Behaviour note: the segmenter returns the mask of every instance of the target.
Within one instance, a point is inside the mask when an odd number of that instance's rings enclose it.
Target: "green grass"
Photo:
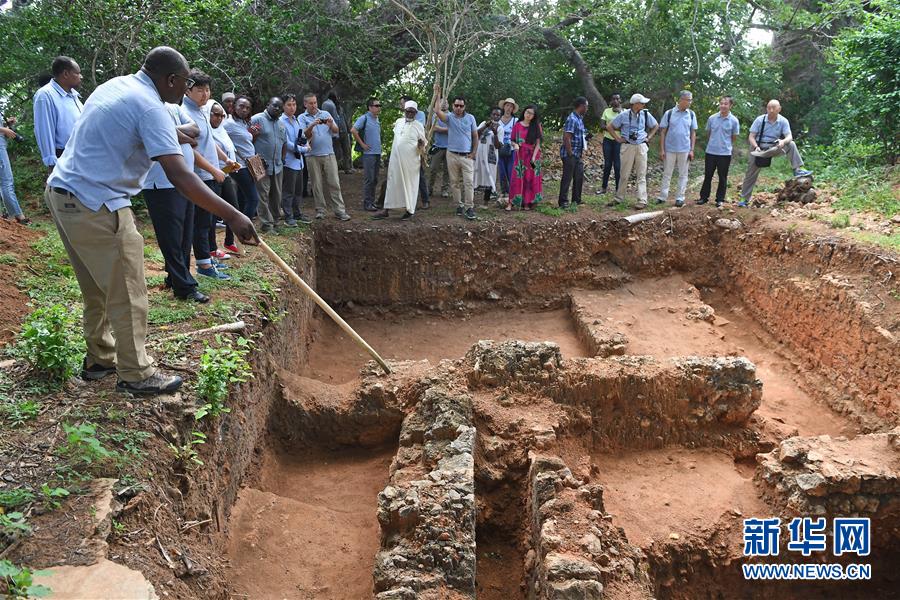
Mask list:
[[[18,263],[18,259],[16,255],[8,253],[0,254],[0,264],[10,265],[14,265]]]
[[[888,235],[865,232],[854,232],[850,234],[861,241],[883,247],[895,252],[900,252],[900,234],[892,234]]]
[[[184,301],[176,299],[168,294],[157,294],[152,299],[148,314],[148,323],[155,325],[168,325],[180,323],[195,318],[198,313],[198,305],[193,302]]]
[[[850,226],[850,216],[845,213],[837,213],[830,218],[829,225],[833,228],[845,228]]]

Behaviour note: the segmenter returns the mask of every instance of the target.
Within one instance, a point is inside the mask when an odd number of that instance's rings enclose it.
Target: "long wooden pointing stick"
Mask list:
[[[280,268],[284,273],[322,308],[341,328],[345,332],[370,354],[381,367],[387,375],[392,371],[385,362],[373,348],[358,334],[352,329],[348,323],[329,306],[327,302],[318,295],[281,257],[264,242],[260,239],[259,246],[272,262]]]

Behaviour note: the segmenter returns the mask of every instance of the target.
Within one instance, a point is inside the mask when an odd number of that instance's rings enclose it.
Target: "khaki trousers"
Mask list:
[[[325,156],[313,156],[307,155],[306,159],[313,190],[314,200],[317,214],[324,214],[326,209],[326,199],[330,200],[331,208],[335,215],[342,216],[346,211],[341,191],[336,157],[332,154]]]
[[[450,186],[453,199],[458,207],[470,208],[474,208],[474,161],[466,155],[457,154],[448,150],[446,156],[448,170],[450,178]]]
[[[775,157],[783,155],[787,156],[793,169],[799,169],[804,163],[795,142],[791,141],[780,148],[774,146],[766,150],[762,157]],[[751,154],[748,158],[748,168],[743,180],[740,196],[743,201],[747,202],[751,199],[753,189],[756,183],[762,167],[757,166],[754,158]]]
[[[148,297],[144,274],[143,237],[137,230],[131,208],[127,207],[111,213],[105,205],[95,212],[86,207],[74,195],[57,193],[48,187],[45,191],[45,199],[68,254],[83,296],[84,308],[84,333],[87,345],[87,365],[116,366],[120,380],[132,382],[144,380],[156,371],[151,358],[146,354],[145,345],[147,331]]]
[[[615,198],[620,201],[624,199],[624,191],[627,186],[630,175],[633,167],[635,169],[636,177],[637,193],[639,202],[646,204],[648,198],[646,185],[647,155],[648,150],[647,145],[643,143],[639,144],[623,143],[621,146],[621,176],[618,185],[616,189]]]
[[[677,165],[679,178],[678,183],[678,187],[675,198],[676,201],[684,201],[688,182],[689,168],[688,152],[667,152],[664,159],[664,169],[661,184],[661,188],[659,199],[666,203],[668,198],[671,180],[675,168]]]
[[[268,175],[256,182],[259,198],[258,212],[261,224],[270,226],[274,225],[281,216],[282,190],[282,185],[283,171],[277,173]]]

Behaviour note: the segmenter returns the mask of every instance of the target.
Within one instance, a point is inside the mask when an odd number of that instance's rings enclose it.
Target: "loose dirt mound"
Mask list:
[[[27,304],[27,297],[15,286],[25,268],[27,261],[32,253],[30,244],[39,237],[40,233],[6,219],[0,219],[0,297],[3,301],[0,305],[0,346],[9,343],[18,331],[23,318],[29,311]]]

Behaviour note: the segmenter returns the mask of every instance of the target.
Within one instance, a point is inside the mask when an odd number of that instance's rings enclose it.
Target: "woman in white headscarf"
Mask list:
[[[418,109],[416,102],[408,100],[404,107],[404,116],[395,121],[393,143],[389,162],[385,198],[384,209],[373,215],[374,220],[388,218],[389,209],[405,208],[405,212],[401,219],[408,220],[414,215],[418,194],[421,160],[427,141],[423,125],[416,120]]]

